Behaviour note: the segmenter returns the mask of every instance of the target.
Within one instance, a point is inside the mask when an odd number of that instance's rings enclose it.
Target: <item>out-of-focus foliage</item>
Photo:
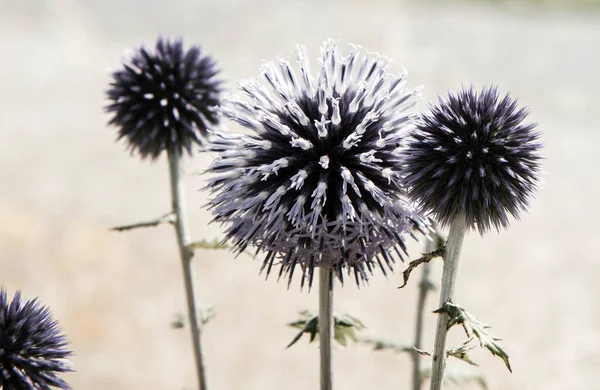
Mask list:
[[[357,341],[356,332],[366,328],[361,321],[354,317],[346,314],[342,315],[334,313],[334,340],[339,344],[343,346],[347,346],[348,340]],[[310,342],[316,341],[318,334],[318,315],[315,315],[306,310],[301,312],[298,320],[288,324],[290,326],[301,330],[288,345],[286,348],[290,347],[300,339],[304,333],[310,334]]]

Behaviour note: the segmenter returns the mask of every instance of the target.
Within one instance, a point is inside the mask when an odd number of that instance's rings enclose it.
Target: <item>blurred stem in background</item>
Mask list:
[[[186,213],[183,183],[181,179],[181,175],[180,156],[175,152],[168,151],[172,200],[172,209],[175,216],[174,224],[176,232],[183,272],[188,314],[190,325],[199,390],[207,390],[207,384],[201,344],[201,326],[199,322],[199,316],[197,307],[195,286],[194,284],[195,276],[192,264],[193,256],[193,250],[190,246],[192,243],[186,218]]]
[[[450,229],[444,257],[444,262],[440,295],[440,307],[442,307],[448,302],[452,303],[453,301],[459,262],[460,254],[467,226],[465,216],[460,214],[455,216],[450,225]],[[446,360],[446,338],[448,330],[448,326],[449,316],[445,313],[440,313],[438,317],[434,348],[431,383],[430,390],[441,390]]]
[[[333,294],[333,286],[332,271],[326,267],[319,267],[319,314],[318,318],[320,350],[320,385],[321,390],[332,390],[331,350],[333,330],[332,312]]]
[[[421,280],[419,284],[419,291],[417,303],[416,324],[414,344],[414,348],[422,351],[422,339],[424,324],[425,301],[429,291],[434,290],[435,286],[430,279],[430,268],[431,266],[429,262],[425,262],[422,266]],[[421,353],[413,349],[412,354],[413,367],[412,378],[412,390],[420,390],[422,386]],[[431,241],[427,240],[425,244],[425,253],[430,253],[438,249],[444,245],[444,239],[438,232],[438,228],[434,225],[435,232]]]

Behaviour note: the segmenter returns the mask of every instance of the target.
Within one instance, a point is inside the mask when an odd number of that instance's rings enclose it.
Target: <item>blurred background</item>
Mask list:
[[[182,36],[186,44],[199,44],[219,62],[227,88],[234,88],[237,80],[256,76],[261,60],[292,54],[296,43],[306,44],[314,61],[321,42],[329,36],[382,53],[394,60],[393,70],[408,69],[410,86],[425,85],[422,109],[439,94],[472,82],[479,86],[494,82],[529,106],[544,135],[546,183],[527,215],[505,232],[467,236],[461,263],[457,301],[494,329],[511,357],[513,375],[484,349],[471,352],[490,389],[597,389],[600,381],[600,263],[595,252],[597,222],[600,218],[597,147],[600,143],[598,104],[600,57],[600,9],[598,1],[434,1],[200,0],[0,0],[0,282],[11,295],[20,288],[26,298],[38,297],[52,309],[73,344],[75,373],[64,376],[75,389],[193,389],[195,382],[189,331],[171,329],[173,318],[185,308],[180,265],[173,230],[169,225],[117,234],[108,228],[152,218],[169,211],[169,194],[166,158],[149,164],[129,155],[123,143],[115,143],[116,130],[107,127],[103,108],[110,68],[118,68],[127,48],[154,42],[158,34]],[[258,275],[261,261],[243,255],[235,260],[227,251],[196,251],[200,302],[214,305],[218,315],[203,331],[205,355],[211,389],[315,389],[318,384],[318,346],[304,341],[285,351],[296,331],[286,326],[303,309],[317,310],[317,295]],[[358,289],[350,283],[335,292],[335,311],[356,315],[368,327],[362,334],[412,343],[418,279],[400,291],[402,263],[394,276],[375,275],[368,286]],[[375,386],[380,390],[409,388],[410,356],[370,350],[366,345],[354,345],[334,350],[334,380],[336,389],[360,389]],[[211,216],[202,206],[206,201],[201,173],[212,157],[200,154],[185,161],[188,206],[194,239],[220,238],[219,226],[206,226]],[[426,345],[433,346],[435,314],[426,314]],[[451,332],[451,343],[461,343],[465,334],[458,328]],[[427,313],[436,308],[438,297],[429,295]],[[420,256],[421,242],[411,246],[412,259]],[[434,280],[440,280],[441,261],[434,262]],[[450,361],[454,366],[469,368],[462,362]]]

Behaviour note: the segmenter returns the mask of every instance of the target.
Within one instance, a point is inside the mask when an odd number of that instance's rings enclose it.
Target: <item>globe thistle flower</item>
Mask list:
[[[115,113],[109,123],[118,127],[118,139],[125,138],[131,150],[139,153],[143,159],[149,157],[154,160],[165,149],[181,155],[185,149],[190,155],[194,144],[203,144],[210,126],[219,123],[216,111],[220,98],[221,82],[214,77],[219,73],[212,58],[203,54],[198,46],[193,46],[185,51],[181,39],[172,41],[159,38],[153,53],[143,47],[136,50],[130,60],[112,74],[111,88],[106,93],[110,103],[106,108],[107,112]]]
[[[310,286],[315,267],[329,267],[343,283],[342,268],[353,273],[357,284],[368,276],[375,264],[384,272],[405,249],[405,234],[414,228],[423,230],[425,226],[416,213],[404,200],[404,191],[400,181],[398,148],[411,114],[407,111],[417,101],[419,90],[405,90],[406,74],[394,75],[387,73],[387,59],[353,46],[349,55],[344,57],[332,39],[322,45],[318,77],[313,79],[305,47],[299,46],[296,55],[299,74],[286,58],[266,63],[261,68],[267,87],[253,79],[241,84],[242,94],[235,97],[222,108],[226,116],[251,130],[247,135],[227,136],[222,143],[215,142],[214,149],[221,152],[208,171],[215,173],[208,185],[214,196],[210,203],[216,221],[227,224],[226,238],[230,239],[238,252],[244,251],[247,246],[256,246],[258,252],[267,253],[262,266],[268,274],[275,263],[281,264],[280,276],[286,272],[291,282],[295,267],[299,265],[302,271],[302,286],[307,278]]]
[[[22,302],[20,292],[16,293],[11,303],[8,301],[6,291],[2,288],[0,292],[0,388],[7,390],[26,389],[49,389],[53,388],[70,389],[69,385],[57,377],[58,373],[71,371],[69,364],[65,359],[73,353],[67,349],[67,339],[61,334],[58,322],[53,320],[49,309],[39,304],[38,299]]]
[[[520,212],[525,210],[540,182],[540,133],[535,131],[536,123],[524,123],[529,111],[525,108],[518,108],[517,101],[508,95],[500,99],[496,87],[491,86],[478,92],[472,87],[462,89],[457,95],[450,93],[446,99],[440,98],[438,106],[431,106],[431,112],[420,117],[407,142],[403,160],[403,173],[406,185],[410,188],[409,197],[418,203],[420,207],[431,212],[442,225],[448,225],[455,216],[460,215],[466,218],[467,228],[477,228],[482,235],[493,226],[498,230],[509,226],[509,214],[518,219]]]

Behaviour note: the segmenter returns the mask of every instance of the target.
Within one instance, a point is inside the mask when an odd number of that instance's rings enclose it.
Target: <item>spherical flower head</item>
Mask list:
[[[228,139],[220,149],[220,155],[208,171],[215,173],[208,185],[214,196],[210,203],[216,221],[229,225],[225,233],[240,253],[249,245],[267,254],[263,264],[269,274],[274,262],[281,265],[280,276],[287,272],[290,282],[297,264],[302,268],[302,286],[307,278],[312,283],[314,267],[330,267],[343,282],[342,269],[354,274],[357,284],[366,278],[374,266],[391,269],[394,258],[405,250],[405,235],[414,228],[423,229],[424,225],[415,212],[405,201],[403,188],[400,182],[398,148],[411,114],[407,110],[416,102],[420,91],[403,89],[407,75],[389,75],[385,58],[353,46],[348,56],[343,56],[333,40],[328,40],[322,46],[318,75],[315,79],[311,73],[305,47],[298,47],[297,54],[298,73],[286,58],[263,64],[262,71],[267,87],[254,80],[241,84],[243,93],[233,98],[222,110],[228,117],[251,130],[250,134]]]
[[[482,235],[493,226],[498,230],[509,226],[509,214],[518,219],[520,212],[525,210],[540,184],[540,150],[542,146],[539,141],[540,133],[535,131],[536,123],[524,123],[529,111],[525,108],[518,108],[517,101],[508,94],[501,99],[495,86],[485,87],[479,92],[472,87],[464,88],[456,95],[450,93],[446,99],[440,98],[438,105],[431,107],[431,112],[420,116],[406,144],[402,173],[409,191],[409,197],[420,205],[422,209],[430,211],[441,225],[448,225],[457,215],[466,219],[468,228],[477,228]]]
[[[0,289],[0,389],[10,390],[23,389],[70,389],[69,385],[57,377],[58,373],[71,371],[70,366],[66,359],[72,352],[67,349],[67,340],[60,332],[58,322],[53,320],[49,309],[39,304],[36,299],[27,302],[22,301],[20,292],[16,293],[11,303],[8,299],[5,289]]]
[[[221,82],[214,77],[219,73],[212,58],[203,54],[198,46],[193,46],[185,51],[181,40],[165,40],[159,38],[153,53],[143,47],[137,49],[123,67],[112,74],[112,82],[107,94],[110,103],[105,109],[114,115],[108,124],[118,126],[118,139],[125,138],[132,152],[138,152],[143,159],[148,157],[155,160],[164,149],[181,155],[185,149],[190,155],[194,144],[203,144],[210,126],[218,124],[217,108],[220,100]]]

